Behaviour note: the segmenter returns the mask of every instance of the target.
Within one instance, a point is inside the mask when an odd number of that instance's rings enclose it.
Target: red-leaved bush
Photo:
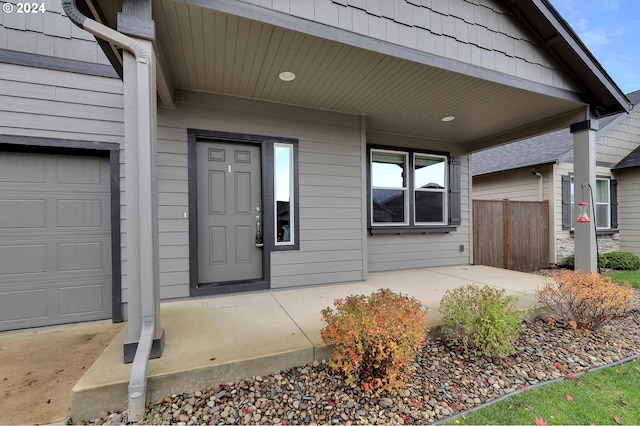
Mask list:
[[[360,295],[334,300],[335,310],[329,307],[322,310],[323,320],[328,324],[321,332],[321,336],[325,343],[335,343],[335,348],[329,364],[332,368],[343,372],[349,385],[360,383],[365,391],[372,391],[377,388],[386,389],[393,393],[404,386],[404,381],[408,377],[414,359],[424,342],[427,334],[426,313],[416,299],[396,294],[386,288],[368,296]]]

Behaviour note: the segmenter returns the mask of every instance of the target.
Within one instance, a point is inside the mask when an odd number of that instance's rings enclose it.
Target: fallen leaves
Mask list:
[[[535,418],[535,425],[538,426],[546,426],[548,423],[542,418]]]
[[[574,399],[570,394],[566,394],[565,397],[567,401],[573,401]]]
[[[210,361],[215,361],[216,359],[217,358],[214,357],[210,358]]]
[[[613,418],[616,423],[618,424],[622,424],[622,422],[618,417],[614,416]]]

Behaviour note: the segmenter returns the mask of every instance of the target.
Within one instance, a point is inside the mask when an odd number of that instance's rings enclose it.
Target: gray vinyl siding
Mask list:
[[[470,215],[469,192],[469,169],[468,156],[461,156],[461,213],[462,223],[454,232],[448,233],[416,234],[387,234],[369,235],[367,240],[368,246],[368,267],[370,272],[440,266],[470,264],[470,248],[471,248],[469,223]],[[460,252],[460,246],[465,248]]]
[[[576,89],[569,78],[547,54],[543,45],[524,29],[509,12],[508,8],[500,0],[476,0],[472,2],[465,0],[430,1],[384,0],[353,1],[337,0],[241,0],[256,5],[392,43],[522,78],[562,89]]]
[[[123,143],[123,85],[120,80],[109,78],[7,64],[0,64],[0,134],[76,140],[91,142],[100,142]],[[121,218],[123,231],[125,219],[124,196],[121,196]],[[126,287],[126,261],[123,261],[123,287]],[[123,247],[122,259],[126,259],[126,247]],[[124,288],[122,301],[126,302],[126,288]],[[125,242],[124,231],[120,241]],[[125,153],[120,153],[121,163]],[[122,167],[122,179],[126,178]],[[121,181],[121,188],[125,187]]]
[[[620,251],[628,251],[640,256],[640,189],[640,169],[634,168],[632,169],[623,169],[616,173],[616,177],[618,180],[618,198],[619,202],[618,211],[618,215],[620,234]]]
[[[473,178],[473,199],[490,200],[501,200],[506,199],[516,201],[540,201],[539,194],[538,177],[531,173],[530,169],[520,169],[515,171],[502,173],[486,176],[481,176]],[[543,185],[542,200],[549,199],[548,188],[549,175],[547,171],[548,167],[543,168],[538,168],[543,176]]]
[[[24,1],[9,0],[2,3],[10,3],[14,5],[14,11],[10,13],[0,13],[0,49],[4,49],[22,52],[75,60],[92,63],[110,64],[92,35],[74,25],[63,12],[60,0],[51,0],[35,2],[39,5],[44,2],[46,13],[17,13],[15,5]]]
[[[188,210],[187,129],[194,129],[295,138],[299,140],[299,178],[300,250],[275,252],[271,256],[271,288],[360,280],[363,276],[362,211],[361,203],[362,185],[361,179],[360,118],[355,116],[311,110],[223,96],[181,91],[177,109],[160,108],[158,112],[158,186],[160,237],[161,298],[184,297],[189,295],[188,242],[188,220],[183,217]]]
[[[123,139],[123,103],[122,94],[123,86],[120,80],[94,76],[76,74],[60,71],[47,70],[8,64],[1,64],[0,83],[0,133],[4,134],[121,143]]]

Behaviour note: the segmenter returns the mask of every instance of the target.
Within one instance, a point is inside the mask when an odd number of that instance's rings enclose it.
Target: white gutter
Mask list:
[[[74,24],[100,38],[121,47],[134,55],[136,63],[136,82],[137,86],[136,117],[138,124],[137,144],[139,149],[133,154],[140,176],[148,177],[152,184],[152,160],[144,155],[151,152],[152,124],[151,94],[155,95],[155,89],[152,85],[151,73],[156,71],[151,69],[153,53],[149,53],[135,40],[87,17],[80,12],[74,0],[61,0],[64,10]],[[136,353],[133,361],[128,389],[129,422],[138,422],[144,417],[146,397],[146,375],[148,362],[156,329],[156,311],[154,281],[154,268],[141,267],[139,277],[131,277],[133,282],[138,281],[140,285],[140,333]],[[132,239],[142,241],[153,241],[153,226],[143,226],[153,215],[152,191],[151,187],[144,191],[139,191],[139,185],[135,185],[140,201],[137,218],[127,218],[127,222],[137,222],[137,226],[129,226],[126,231],[137,233]],[[133,251],[137,248],[141,265],[153,265],[154,249],[147,244],[127,248]],[[127,176],[128,180],[133,177]]]

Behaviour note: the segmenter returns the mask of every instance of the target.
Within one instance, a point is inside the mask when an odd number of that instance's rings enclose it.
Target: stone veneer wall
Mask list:
[[[557,239],[557,251],[558,265],[562,265],[567,257],[574,254],[575,248],[574,236],[564,236]],[[598,249],[600,254],[607,253],[620,250],[620,236],[618,233],[611,235],[597,235]]]

